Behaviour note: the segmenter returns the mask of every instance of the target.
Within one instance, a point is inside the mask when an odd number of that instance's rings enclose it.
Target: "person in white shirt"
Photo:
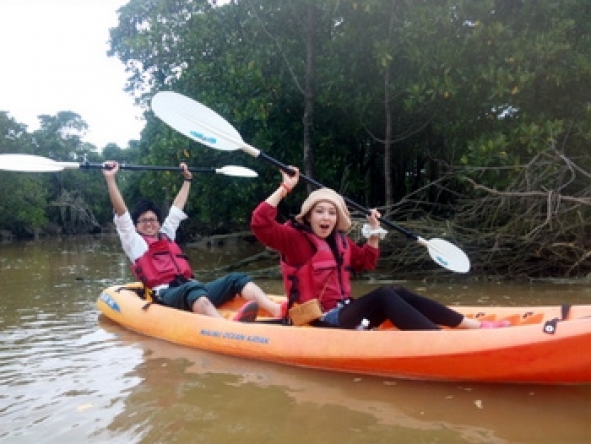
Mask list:
[[[116,161],[106,161],[103,171],[111,202],[114,208],[114,222],[124,251],[132,263],[132,268],[137,278],[154,291],[156,303],[213,317],[222,317],[216,308],[240,294],[248,301],[233,319],[239,321],[250,322],[255,320],[260,306],[272,315],[280,318],[285,307],[269,299],[260,287],[253,282],[249,276],[243,273],[232,273],[208,283],[201,282],[194,278],[187,258],[175,242],[176,232],[180,224],[187,216],[183,210],[188,198],[192,179],[192,174],[184,163],[179,164],[184,181],[164,222],[159,207],[149,200],[141,200],[130,214],[116,182],[119,165]]]

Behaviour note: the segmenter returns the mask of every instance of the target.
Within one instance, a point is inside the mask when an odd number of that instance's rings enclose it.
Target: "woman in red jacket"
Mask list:
[[[405,330],[435,330],[444,326],[462,328],[494,328],[508,326],[507,321],[491,322],[468,318],[444,305],[420,295],[414,293],[399,285],[383,286],[357,298],[351,298],[351,273],[375,268],[379,257],[379,240],[384,230],[380,228],[378,211],[373,209],[367,219],[367,242],[361,247],[344,234],[351,226],[350,216],[343,198],[333,190],[326,188],[314,190],[303,203],[300,212],[293,221],[281,224],[276,221],[277,205],[299,182],[299,171],[295,168],[296,174],[292,177],[282,171],[283,180],[280,186],[253,211],[251,229],[259,241],[280,253],[284,286],[291,305],[295,302],[302,303],[314,299],[319,300],[323,313],[316,325],[354,329],[363,324],[369,328],[376,327],[386,320],[390,320],[397,328]]]

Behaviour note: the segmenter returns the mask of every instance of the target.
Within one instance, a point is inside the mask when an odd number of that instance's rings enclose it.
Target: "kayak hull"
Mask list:
[[[131,289],[135,284],[127,286],[115,286],[105,289],[98,298],[97,305],[101,313],[121,326],[142,334],[199,349],[239,357],[319,369],[396,378],[441,381],[459,381],[552,384],[591,384],[591,305],[573,305],[567,312],[560,306],[506,307],[478,307],[456,306],[452,307],[468,316],[490,320],[509,319],[513,325],[507,328],[475,330],[445,329],[438,331],[401,331],[387,325],[371,331],[361,331],[325,328],[284,326],[272,322],[263,312],[256,323],[244,323],[227,320],[245,302],[239,297],[219,310],[227,319],[208,317],[153,304],[146,308],[146,302]]]

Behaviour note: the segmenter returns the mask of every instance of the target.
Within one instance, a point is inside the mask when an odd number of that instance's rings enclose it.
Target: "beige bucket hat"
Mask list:
[[[329,188],[321,188],[312,192],[302,204],[300,213],[295,218],[299,223],[303,224],[305,221],[305,217],[313,208],[318,202],[325,201],[332,203],[335,207],[337,211],[337,223],[336,227],[338,231],[344,232],[348,231],[351,226],[350,214],[343,198],[333,190]]]

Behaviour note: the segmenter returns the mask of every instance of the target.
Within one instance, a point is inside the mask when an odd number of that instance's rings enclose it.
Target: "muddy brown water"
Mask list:
[[[127,331],[98,315],[95,302],[102,288],[131,280],[129,266],[115,238],[111,237],[68,238],[0,245],[0,280],[3,292],[0,304],[0,443],[106,442],[111,443],[445,443],[591,443],[591,386],[539,386],[417,382],[368,377],[289,367],[222,356],[178,346]],[[591,303],[591,290],[586,282],[518,284],[428,284],[407,281],[403,284],[444,302],[477,305],[526,305],[570,303]],[[232,251],[190,251],[193,261],[218,266],[233,259]],[[280,293],[280,281],[259,281],[268,292]],[[357,282],[354,289],[359,295],[380,283]]]

